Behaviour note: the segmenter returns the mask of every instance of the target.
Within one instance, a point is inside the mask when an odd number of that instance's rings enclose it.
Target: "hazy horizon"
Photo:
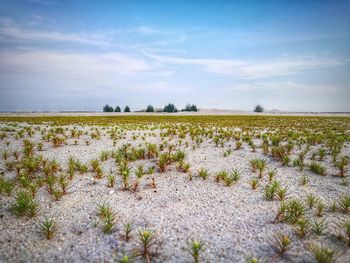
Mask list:
[[[350,112],[350,15],[350,1],[150,1],[89,1],[75,0],[69,1],[47,0],[2,0],[0,8],[0,111],[101,111],[104,104],[124,106],[129,105],[133,111],[144,109],[150,104],[160,109],[170,101],[180,109],[188,103],[196,104],[198,108],[251,111],[256,104],[261,104],[268,110],[275,109],[300,112]]]

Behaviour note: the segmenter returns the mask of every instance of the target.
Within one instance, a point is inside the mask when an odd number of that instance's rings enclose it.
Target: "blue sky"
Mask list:
[[[162,0],[152,1],[25,0],[1,0],[0,11],[0,110],[100,110],[104,104],[129,106],[134,110],[145,108],[149,103],[159,108],[171,101],[181,109],[187,102],[194,103],[200,108],[212,108],[250,110],[258,103],[264,104],[265,108],[296,111],[350,111],[350,1],[189,1]]]

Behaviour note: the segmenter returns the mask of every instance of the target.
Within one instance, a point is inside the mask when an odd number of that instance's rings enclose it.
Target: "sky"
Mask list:
[[[173,103],[180,109],[188,103],[196,104],[198,108],[244,110],[252,110],[257,103],[261,104],[268,110],[350,112],[350,1],[297,0],[291,1],[275,0],[238,1],[150,0],[101,1],[77,0],[0,0],[0,111],[100,111],[105,104],[125,106],[129,105],[132,110],[140,110],[151,104],[155,107],[162,107],[169,102]]]

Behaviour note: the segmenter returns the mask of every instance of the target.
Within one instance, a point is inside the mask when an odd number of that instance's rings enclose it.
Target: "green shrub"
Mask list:
[[[326,169],[323,165],[316,162],[311,162],[310,165],[310,169],[313,173],[324,176],[326,175]]]

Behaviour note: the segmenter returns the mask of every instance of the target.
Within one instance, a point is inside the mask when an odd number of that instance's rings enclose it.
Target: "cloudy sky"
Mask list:
[[[181,109],[187,102],[194,103],[201,108],[212,108],[250,110],[259,102],[267,108],[296,111],[350,111],[350,1],[281,1],[248,1],[210,1],[170,0],[148,1],[29,0],[1,0],[0,11],[0,111],[37,110],[100,110],[104,104],[130,106],[132,110],[145,108],[149,103],[159,108],[171,101]]]

